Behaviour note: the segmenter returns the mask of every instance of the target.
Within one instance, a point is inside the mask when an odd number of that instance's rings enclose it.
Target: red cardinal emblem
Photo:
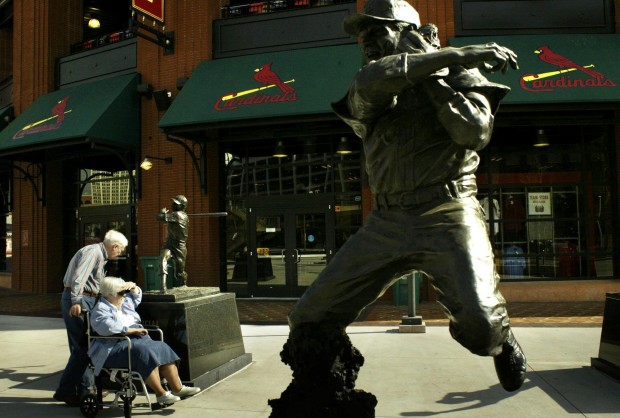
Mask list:
[[[52,108],[51,113],[57,117],[56,124],[57,125],[59,126],[63,121],[65,116],[65,111],[69,97],[70,96],[68,96],[63,99],[57,102],[57,104]]]
[[[280,78],[271,68],[271,63],[260,66],[262,67],[255,69],[254,79],[260,83],[267,85],[277,85],[280,90],[285,94],[295,91],[293,87],[289,85],[284,83]]]
[[[565,57],[551,51],[548,46],[542,46],[533,52],[539,54],[539,58],[543,61],[561,68],[575,68],[589,75],[594,78],[601,79],[605,77],[602,73],[584,67],[576,63]]]

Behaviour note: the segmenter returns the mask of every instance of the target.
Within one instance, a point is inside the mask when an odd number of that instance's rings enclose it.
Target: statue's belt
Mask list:
[[[415,190],[415,191],[392,194],[379,193],[375,195],[376,208],[384,210],[396,208],[405,209],[411,209],[439,199],[468,197],[476,194],[477,190],[475,179],[467,179],[454,181],[446,183],[437,184]]]

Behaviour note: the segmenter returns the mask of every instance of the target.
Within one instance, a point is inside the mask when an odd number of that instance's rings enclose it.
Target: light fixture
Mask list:
[[[153,162],[150,160],[160,160],[165,162],[165,164],[171,164],[172,162],[172,157],[167,157],[163,158],[150,156],[145,156],[145,158],[144,159],[140,165],[141,168],[146,171],[150,170],[153,166]]]
[[[156,90],[152,93],[155,100],[156,106],[158,111],[162,111],[166,110],[170,107],[171,103],[170,99],[173,94],[166,89],[159,89],[161,90]]]
[[[92,29],[99,29],[101,25],[100,26],[100,21],[95,17],[91,17],[88,22],[88,27]]]
[[[274,150],[273,156],[279,158],[283,158],[288,156],[286,152],[285,148],[282,142],[283,141],[278,141],[278,142]]]
[[[152,87],[149,83],[143,83],[138,85],[136,89],[136,90],[139,95],[143,96],[147,99],[150,100],[152,97],[153,88]]]
[[[550,145],[549,141],[543,129],[538,129],[537,131],[536,140],[534,144],[532,145],[535,147],[546,147]]]
[[[346,137],[341,137],[337,148],[336,153],[342,155],[349,154],[353,153],[349,147],[348,142]]]

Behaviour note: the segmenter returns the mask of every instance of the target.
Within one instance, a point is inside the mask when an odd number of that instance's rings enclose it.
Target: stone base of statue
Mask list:
[[[591,365],[596,368],[620,380],[620,293],[607,293],[606,298],[599,351],[599,358],[591,358]]]
[[[216,287],[181,287],[170,289],[164,295],[158,291],[144,292],[142,302],[138,307],[138,311],[145,325],[158,325],[163,331],[165,340],[181,358],[179,366],[179,376],[184,383],[203,388],[210,386],[250,364],[253,356],[245,351],[234,293],[222,293]]]
[[[272,408],[271,418],[363,418],[375,416],[376,397],[369,393],[355,389],[355,382],[364,359],[360,352],[353,346],[347,334],[339,327],[331,323],[304,324],[291,333],[281,353],[282,361],[290,366],[293,372],[293,380],[279,398],[267,401]]]

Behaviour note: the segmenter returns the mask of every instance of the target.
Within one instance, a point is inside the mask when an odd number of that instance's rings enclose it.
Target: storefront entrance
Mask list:
[[[258,200],[249,207],[250,232],[247,259],[249,266],[248,284],[252,295],[260,297],[268,296],[275,297],[299,297],[326,266],[334,251],[335,236],[334,231],[334,205],[324,196],[309,199],[293,199],[289,198],[278,199]]]
[[[226,280],[222,287],[240,297],[299,297],[316,279],[335,253],[362,225],[362,207],[359,148],[355,148],[346,153],[338,153],[334,148],[343,141],[340,137],[327,135],[309,140],[305,138],[290,138],[284,142],[286,156],[272,157],[277,142],[253,141],[242,143],[227,143],[223,146],[226,157],[226,238]]]
[[[130,218],[131,208],[127,205],[115,205],[113,206],[87,207],[80,208],[78,217],[79,221],[80,240],[79,245],[82,246],[102,242],[107,231],[111,229],[114,229],[122,233],[127,237],[131,237],[131,227]],[[130,258],[126,252],[116,260],[110,260],[106,265],[106,271],[109,276],[121,277],[127,280],[134,280],[135,276]]]

